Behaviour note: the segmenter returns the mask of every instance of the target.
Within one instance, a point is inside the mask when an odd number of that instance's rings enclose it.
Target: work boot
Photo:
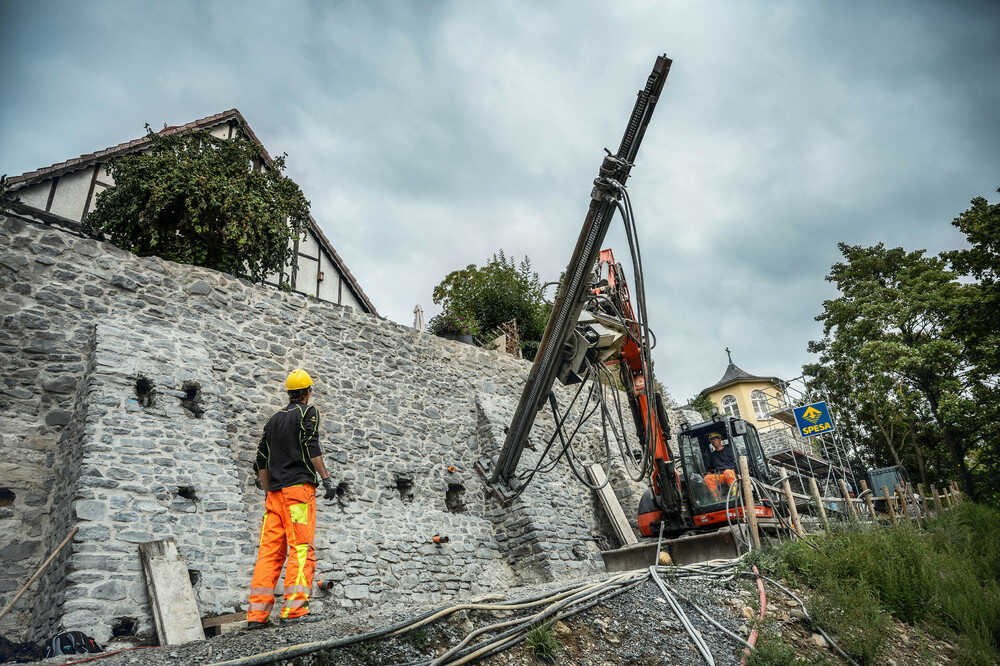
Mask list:
[[[288,618],[281,618],[279,626],[283,627],[314,622],[319,620],[320,618],[311,614],[306,614],[300,616]]]
[[[248,621],[246,625],[246,629],[251,630],[268,628],[274,625],[268,620],[263,622],[255,621]]]

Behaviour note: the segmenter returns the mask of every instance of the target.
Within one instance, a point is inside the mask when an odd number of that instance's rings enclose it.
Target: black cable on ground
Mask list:
[[[471,604],[454,604],[425,612],[383,628],[344,638],[310,642],[248,657],[210,664],[209,666],[261,666],[313,653],[322,650],[349,646],[358,643],[371,641],[386,637],[392,634],[401,633],[436,615],[450,610],[454,611]],[[501,605],[526,605],[580,587],[579,582]]]

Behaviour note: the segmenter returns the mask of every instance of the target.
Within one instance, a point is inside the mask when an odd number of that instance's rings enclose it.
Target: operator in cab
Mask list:
[[[713,432],[708,436],[713,449],[709,452],[709,473],[704,475],[704,483],[714,497],[720,498],[736,480],[735,468],[736,460],[730,445],[723,445],[723,439],[721,433]]]

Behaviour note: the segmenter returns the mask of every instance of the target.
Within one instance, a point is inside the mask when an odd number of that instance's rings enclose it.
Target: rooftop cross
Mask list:
[[[725,350],[728,356],[729,362],[731,365],[732,363],[731,352],[727,345],[727,348],[726,346]]]

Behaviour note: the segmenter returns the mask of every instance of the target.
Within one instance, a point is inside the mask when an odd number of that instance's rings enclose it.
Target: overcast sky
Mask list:
[[[726,366],[725,346],[748,373],[793,378],[810,359],[805,346],[822,333],[814,318],[834,292],[824,277],[839,256],[836,243],[893,245],[936,252],[961,246],[963,238],[949,223],[977,195],[996,201],[1000,170],[1000,4],[996,2],[383,2],[62,2],[0,1],[0,52],[5,92],[0,98],[0,173],[18,174],[139,137],[145,123],[177,125],[237,107],[271,154],[289,153],[287,173],[301,185],[317,220],[382,316],[409,325],[415,303],[435,315],[430,293],[447,273],[471,263],[483,265],[498,248],[518,258],[528,255],[543,281],[556,280],[571,256],[605,146],[616,150],[635,99],[658,54],[666,53],[674,62],[629,181],[645,264],[649,319],[659,341],[654,353],[658,377],[680,403],[720,378]],[[628,248],[617,217],[606,244],[624,259]]]

